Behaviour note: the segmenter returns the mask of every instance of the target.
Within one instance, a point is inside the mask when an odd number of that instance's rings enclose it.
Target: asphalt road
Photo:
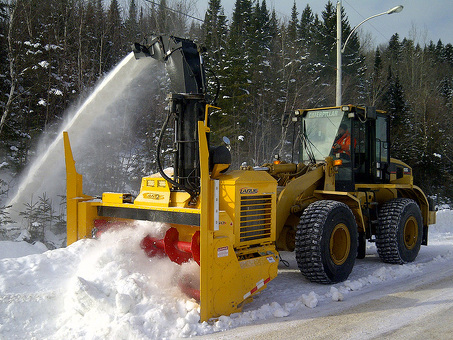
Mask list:
[[[309,318],[305,315],[300,318],[296,315],[274,322],[241,327],[199,338],[220,339],[327,339],[421,339],[453,339],[453,264],[451,267],[435,268],[418,277],[401,282],[396,285],[389,285],[376,290],[365,291],[344,301],[338,303],[326,309],[313,310]]]

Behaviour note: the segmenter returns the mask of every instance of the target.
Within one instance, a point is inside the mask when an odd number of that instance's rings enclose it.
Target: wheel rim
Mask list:
[[[414,248],[417,242],[418,236],[418,224],[415,218],[416,217],[410,216],[407,220],[404,227],[404,243],[406,248],[410,250]]]
[[[345,263],[349,255],[351,244],[351,239],[349,231],[346,225],[342,223],[336,225],[332,232],[330,239],[330,255],[333,262],[337,265],[341,265]]]

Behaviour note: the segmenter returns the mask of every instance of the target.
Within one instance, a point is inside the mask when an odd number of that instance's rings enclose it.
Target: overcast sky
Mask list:
[[[403,5],[404,9],[401,13],[380,16],[364,23],[361,27],[361,35],[370,34],[373,44],[387,43],[394,33],[398,33],[401,38],[408,37],[423,45],[431,40],[436,43],[440,38],[444,44],[453,43],[453,0],[341,0],[352,28],[365,19],[373,15],[384,12],[398,5]],[[294,0],[265,0],[269,9],[275,8],[277,14],[282,18],[289,18]],[[304,8],[309,4],[313,12],[320,15],[328,0],[296,0],[296,5],[300,16]],[[220,0],[228,17],[231,18],[232,11],[236,0]],[[199,14],[203,19],[208,0],[198,0]],[[336,5],[336,0],[331,1]]]

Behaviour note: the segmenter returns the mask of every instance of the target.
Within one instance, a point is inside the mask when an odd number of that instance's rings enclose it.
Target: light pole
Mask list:
[[[354,27],[348,36],[342,48],[341,46],[342,34],[341,7],[341,0],[337,1],[337,42],[337,66],[336,89],[336,106],[341,106],[342,98],[342,55],[345,51],[346,45],[352,35],[358,28],[360,26],[367,21],[376,17],[387,14],[399,13],[403,10],[403,6],[400,5],[390,9],[388,11],[377,14],[367,18]]]

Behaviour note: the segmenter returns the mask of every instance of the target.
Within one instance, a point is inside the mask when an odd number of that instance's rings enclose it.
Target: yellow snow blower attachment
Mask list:
[[[266,287],[267,283],[277,276],[278,253],[275,247],[277,184],[276,180],[266,172],[237,170],[226,172],[231,162],[231,155],[225,145],[214,148],[208,146],[209,127],[208,122],[209,112],[216,108],[206,103],[204,70],[197,46],[191,41],[174,37],[159,36],[142,45],[134,44],[136,58],[151,57],[165,61],[175,93],[169,95],[168,115],[161,132],[157,149],[157,163],[160,173],[142,179],[140,193],[135,199],[128,193],[104,193],[101,200],[83,194],[82,176],[77,173],[68,135],[64,132],[67,184],[67,245],[81,239],[99,236],[104,230],[137,220],[159,222],[167,225],[164,237],[147,236],[141,241],[141,246],[148,256],[167,256],[170,260],[179,264],[190,261],[196,261],[200,267],[200,287],[187,282],[180,282],[181,291],[200,302],[200,321],[240,311],[245,302],[250,302],[254,295]],[[175,135],[173,176],[163,171],[160,159],[162,135],[165,131],[170,120],[175,120]]]

